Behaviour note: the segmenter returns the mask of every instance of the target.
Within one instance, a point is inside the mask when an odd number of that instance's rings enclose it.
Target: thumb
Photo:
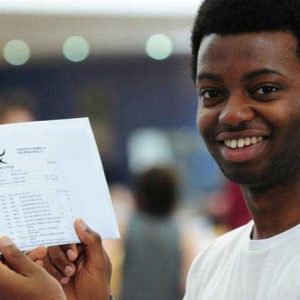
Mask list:
[[[85,250],[87,252],[91,251],[88,249],[94,248],[93,250],[97,250],[95,248],[101,248],[102,250],[102,241],[99,235],[88,227],[88,225],[81,219],[76,219],[75,222],[75,229],[78,236],[81,242],[84,244],[85,248],[90,248]]]
[[[22,253],[12,241],[8,237],[4,236],[0,237],[0,251],[10,268],[15,271],[15,272],[20,274],[27,275],[33,272],[33,270],[37,267],[26,255]]]
[[[107,260],[107,256],[102,246],[102,241],[100,236],[95,232],[89,228],[85,222],[81,219],[77,219],[75,222],[75,229],[78,236],[83,245],[86,256],[86,266],[93,266],[93,268],[98,267],[102,268],[106,268]]]

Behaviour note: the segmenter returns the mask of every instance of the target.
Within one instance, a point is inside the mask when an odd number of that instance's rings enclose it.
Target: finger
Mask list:
[[[5,269],[9,270],[14,273],[16,273],[14,271],[10,269],[8,265],[7,265],[3,256],[1,257],[4,259],[1,260],[0,265],[0,274],[1,276],[1,271]]]
[[[41,246],[42,247],[39,247],[27,253],[26,253],[29,258],[33,261],[35,262],[38,261],[42,260],[47,254],[47,249],[45,247]]]
[[[0,251],[11,269],[20,274],[27,275],[31,274],[35,271],[37,267],[23,252],[18,249],[16,245],[7,237],[4,236],[0,238]]]
[[[41,260],[37,260],[35,261],[34,262],[34,263],[42,267],[43,267],[43,261]]]
[[[78,218],[75,222],[75,229],[78,236],[84,246],[84,250],[86,254],[86,267],[95,269],[99,269],[102,272],[108,272],[110,267],[110,263],[108,258],[102,246],[102,241],[99,235],[88,227],[84,221]]]
[[[65,276],[69,277],[73,275],[75,275],[74,274],[76,270],[75,265],[71,262],[70,262],[65,253],[63,249],[59,246],[48,247],[48,256],[50,257],[51,261],[56,268]]]
[[[76,244],[68,244],[66,245],[61,245],[61,247],[65,253],[66,255],[66,256],[70,262],[75,262],[78,257],[79,253]]]
[[[0,288],[1,292],[0,294],[0,298],[1,300],[3,296],[4,298],[2,299],[12,299],[10,298],[5,298],[5,295],[12,295],[15,290],[19,288],[19,284],[22,282],[23,276],[18,274],[14,271],[10,269],[9,268],[9,267],[1,262],[0,263]]]
[[[58,281],[59,281],[60,283],[64,276],[64,274],[54,266],[48,254],[43,260],[43,268]]]

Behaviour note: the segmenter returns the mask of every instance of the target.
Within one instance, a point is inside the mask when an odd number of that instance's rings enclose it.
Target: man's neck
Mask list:
[[[253,235],[253,239],[265,239],[274,236],[291,228],[300,223],[300,180],[296,180],[293,182],[285,183],[264,189],[252,188],[245,186],[241,186],[246,202],[254,221],[255,225]]]

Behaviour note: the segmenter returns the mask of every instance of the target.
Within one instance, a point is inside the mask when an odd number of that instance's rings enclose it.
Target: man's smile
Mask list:
[[[218,144],[221,154],[225,160],[233,162],[243,162],[248,161],[254,158],[262,153],[266,145],[269,138],[269,135],[266,130],[256,129],[250,129],[241,131],[233,132],[228,132],[226,131],[218,133],[215,140]]]
[[[252,136],[254,137],[250,137],[235,139],[230,139],[224,140],[224,145],[229,148],[234,149],[239,148],[243,148],[248,146],[253,145],[262,141],[264,137],[260,136]]]
[[[221,154],[225,160],[238,163],[249,161],[260,155],[265,149],[267,145],[269,140],[262,137],[251,137],[251,138],[227,140],[222,143],[219,143],[220,150]],[[250,144],[246,146],[246,140],[248,143],[250,139]]]

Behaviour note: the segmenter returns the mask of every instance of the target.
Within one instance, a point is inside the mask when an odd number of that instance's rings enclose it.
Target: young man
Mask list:
[[[300,21],[300,0],[206,0],[200,8],[195,23],[192,36],[193,72],[199,97],[199,105],[197,124],[209,150],[226,176],[233,181],[241,185],[248,206],[254,221],[219,238],[194,261],[188,279],[185,300],[293,300],[300,299],[300,167]],[[59,255],[50,253],[53,263],[60,271],[68,263],[58,259]]]
[[[300,97],[300,60],[299,55],[300,21],[300,0],[207,0],[202,4],[195,21],[192,36],[192,67],[197,89],[199,105],[197,119],[197,124],[209,150],[225,175],[231,180],[240,184],[250,212],[254,221],[219,238],[195,260],[189,274],[185,300],[252,300],[256,299],[263,300],[300,299],[300,286],[299,282],[300,268]]]

